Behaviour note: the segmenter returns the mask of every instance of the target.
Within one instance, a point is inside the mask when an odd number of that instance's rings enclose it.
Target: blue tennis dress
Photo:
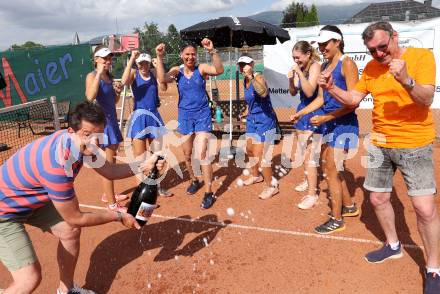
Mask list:
[[[293,128],[298,130],[305,131],[311,131],[322,134],[323,130],[323,126],[315,126],[310,123],[311,118],[316,115],[324,115],[322,108],[316,110],[301,117],[301,119],[296,122],[293,126]],[[315,91],[311,97],[307,97],[305,93],[302,90],[301,86],[301,82],[299,80],[299,86],[300,102],[297,107],[297,113],[309,105],[316,97],[318,93],[319,88],[317,87]]]
[[[353,111],[340,117],[325,123],[324,140],[330,146],[334,148],[345,149],[347,150],[357,148],[358,144],[359,130],[359,126],[357,116],[354,110]],[[347,87],[344,76],[342,74],[342,61],[345,56],[344,54],[338,62],[338,63],[332,73],[333,80],[335,85],[343,90],[347,90]],[[322,108],[325,113],[329,113],[343,107],[342,104],[332,97],[329,92],[324,90],[323,92],[324,96],[324,104]]]
[[[138,139],[145,139],[149,138],[152,139],[161,137],[167,132],[163,121],[157,107],[158,95],[158,86],[156,78],[151,71],[150,76],[148,80],[144,80],[137,70],[136,72],[136,76],[131,86],[134,98],[134,108],[127,131],[127,137]]]
[[[258,142],[274,141],[276,132],[276,116],[271,103],[270,94],[268,93],[266,97],[259,96],[255,90],[254,85],[251,83],[248,89],[244,85],[244,93],[245,99],[248,105],[248,115],[246,119],[246,135],[252,138]]]
[[[103,110],[106,118],[106,125],[104,131],[104,140],[103,144],[101,144],[104,148],[114,144],[118,144],[124,140],[118,125],[115,102],[116,104],[116,94],[113,88],[112,82],[108,83],[100,79],[100,82],[96,100]]]

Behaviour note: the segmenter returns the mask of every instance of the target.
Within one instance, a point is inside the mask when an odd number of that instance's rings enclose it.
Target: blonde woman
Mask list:
[[[289,91],[293,96],[299,93],[300,101],[296,111],[299,112],[312,102],[317,96],[319,88],[317,82],[320,73],[321,67],[319,63],[320,58],[316,50],[306,41],[299,41],[294,46],[292,50],[292,56],[294,63],[291,70],[288,74],[289,82]],[[314,140],[313,133],[322,134],[322,128],[314,126],[310,122],[310,118],[316,115],[324,114],[321,108],[302,116],[293,126],[298,138],[298,150],[304,159],[304,167],[305,179],[294,189],[299,192],[308,191],[297,206],[301,209],[309,209],[313,207],[318,200],[317,189],[317,169],[319,158],[316,158],[316,151],[314,147],[321,142],[314,141],[315,144],[309,144],[310,140]]]

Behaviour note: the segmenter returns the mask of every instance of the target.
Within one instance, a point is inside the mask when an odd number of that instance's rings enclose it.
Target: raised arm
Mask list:
[[[408,92],[412,100],[416,103],[422,106],[429,106],[432,104],[434,95],[435,88],[434,85],[426,84],[421,84],[417,83],[413,77],[410,77],[407,71],[407,66],[405,60],[393,59],[390,63],[389,67],[389,71],[394,77]],[[426,68],[434,66],[433,72],[435,73],[435,61],[432,57],[432,61],[428,64],[418,65],[424,68]],[[421,62],[424,62],[425,60],[421,58]]]
[[[292,96],[295,96],[298,92],[298,88],[299,84],[298,83],[299,79],[293,68],[288,72],[288,74],[287,75],[289,83],[289,91]]]
[[[318,78],[320,73],[321,67],[318,63],[315,62],[310,66],[308,78],[304,75],[304,73],[298,65],[296,69],[295,67],[295,72],[297,73],[299,80],[301,84],[301,89],[307,97],[312,97],[315,92],[318,85]]]
[[[223,62],[222,64],[221,58],[217,51],[214,47],[212,41],[206,38],[201,41],[202,46],[206,49],[211,56],[212,61],[212,65],[204,64],[200,64],[199,67],[200,73],[204,76],[208,75],[213,76],[217,76],[223,73],[224,71]]]
[[[131,53],[130,59],[128,60],[127,65],[124,70],[121,80],[121,83],[126,86],[130,86],[133,82],[135,78],[135,74],[136,72],[133,68],[133,63],[134,65],[136,59],[139,55],[140,54],[139,51],[135,50],[134,49]]]
[[[250,81],[253,85],[256,93],[261,97],[267,97],[268,95],[268,89],[267,84],[262,74],[256,74],[254,78]]]
[[[95,72],[91,72],[87,75],[86,80],[86,86],[85,95],[88,101],[92,101],[96,99],[98,93],[100,82],[101,76],[103,73],[104,68],[104,64],[102,63],[97,63],[96,71]]]

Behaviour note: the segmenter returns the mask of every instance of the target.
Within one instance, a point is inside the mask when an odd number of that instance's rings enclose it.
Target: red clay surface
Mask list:
[[[269,200],[259,200],[257,196],[262,188],[262,184],[239,188],[234,183],[242,171],[231,163],[228,168],[221,168],[214,163],[216,180],[214,186],[220,198],[210,210],[201,210],[199,206],[203,193],[202,189],[193,197],[184,193],[188,183],[187,173],[182,181],[173,171],[167,175],[164,186],[168,187],[175,193],[175,197],[159,199],[160,207],[155,210],[155,215],[141,231],[128,230],[116,222],[96,227],[84,228],[81,241],[81,252],[76,272],[76,281],[100,293],[422,293],[422,277],[419,271],[423,263],[423,254],[420,249],[406,248],[402,259],[389,261],[378,265],[367,264],[362,258],[365,253],[379,246],[375,242],[384,240],[382,232],[364,191],[361,186],[365,173],[360,163],[361,151],[357,156],[347,162],[347,173],[354,199],[363,211],[360,217],[346,219],[347,229],[326,239],[313,233],[313,228],[325,220],[328,209],[326,184],[322,182],[319,204],[309,211],[301,211],[295,206],[303,195],[292,188],[302,180],[302,169],[292,169],[280,181],[280,194]],[[43,269],[43,281],[35,293],[55,293],[58,281],[58,271],[56,261],[57,239],[32,227],[28,227]],[[414,212],[406,195],[406,189],[400,175],[396,175],[393,199],[399,236],[403,243],[421,247],[421,240],[417,232]],[[77,179],[75,187],[81,204],[103,207],[100,201],[100,183],[95,172],[84,167]],[[116,182],[117,192],[131,192],[137,182],[134,178]],[[4,287],[12,280],[4,267],[0,265],[0,287]],[[276,147],[274,165],[279,165],[281,144]],[[440,155],[440,149],[436,147],[434,151],[437,163]],[[233,208],[235,215],[228,215],[227,208]],[[181,152],[176,149],[176,157],[183,158]],[[91,207],[83,210],[97,211]],[[439,181],[438,168],[435,175]]]
[[[401,241],[411,246],[405,249],[403,258],[376,265],[366,263],[363,258],[365,253],[378,247],[384,237],[362,185],[366,173],[360,162],[365,149],[361,146],[360,151],[355,158],[347,161],[347,176],[354,199],[363,212],[360,217],[346,219],[346,230],[326,238],[313,233],[313,228],[326,220],[329,209],[325,182],[321,182],[319,202],[312,210],[302,211],[295,206],[304,194],[293,189],[303,178],[302,168],[290,169],[288,174],[280,179],[280,193],[273,198],[265,201],[257,199],[263,184],[239,188],[235,184],[242,171],[230,162],[229,167],[220,167],[214,162],[214,187],[219,197],[211,209],[202,211],[199,207],[203,193],[203,188],[194,196],[186,195],[185,190],[189,183],[187,172],[182,180],[172,171],[166,176],[164,185],[176,195],[170,198],[159,198],[159,207],[147,225],[140,231],[128,230],[119,223],[111,223],[96,227],[84,228],[81,239],[81,251],[75,275],[76,282],[100,293],[337,293],[421,293],[423,283],[420,268],[424,266],[423,252],[415,246],[421,246],[421,240],[417,231],[415,215],[400,173],[395,178],[392,202],[395,208],[398,233]],[[55,293],[58,282],[58,270],[56,260],[57,239],[32,227],[27,227],[33,241],[43,269],[43,280],[36,293]],[[101,184],[96,172],[84,167],[76,180],[75,188],[81,204],[103,208],[104,204],[100,202]],[[171,97],[163,97],[161,109],[165,122],[175,117],[177,100]],[[130,194],[136,185],[136,178],[116,181],[116,192]],[[4,267],[0,263],[0,288],[4,288],[12,279]],[[437,145],[434,149],[437,183],[439,179],[438,163],[440,156],[440,149]],[[275,147],[274,167],[280,163],[281,144]],[[183,155],[180,149],[174,148],[175,153],[183,168]],[[361,128],[368,130],[369,120],[361,118]],[[97,211],[97,208],[83,207],[83,211]],[[234,209],[234,215],[227,214],[228,208]],[[288,111],[278,113],[288,118]]]

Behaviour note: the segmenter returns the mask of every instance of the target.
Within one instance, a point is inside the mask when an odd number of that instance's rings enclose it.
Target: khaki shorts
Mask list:
[[[55,208],[52,202],[50,202],[42,207],[35,210],[30,215],[15,217],[11,219],[0,219],[0,259],[3,263],[10,271],[14,271],[34,263],[38,260],[31,241],[27,232],[26,232],[24,224],[28,224],[39,228],[44,232],[49,231],[52,227],[60,222],[64,221]]]

